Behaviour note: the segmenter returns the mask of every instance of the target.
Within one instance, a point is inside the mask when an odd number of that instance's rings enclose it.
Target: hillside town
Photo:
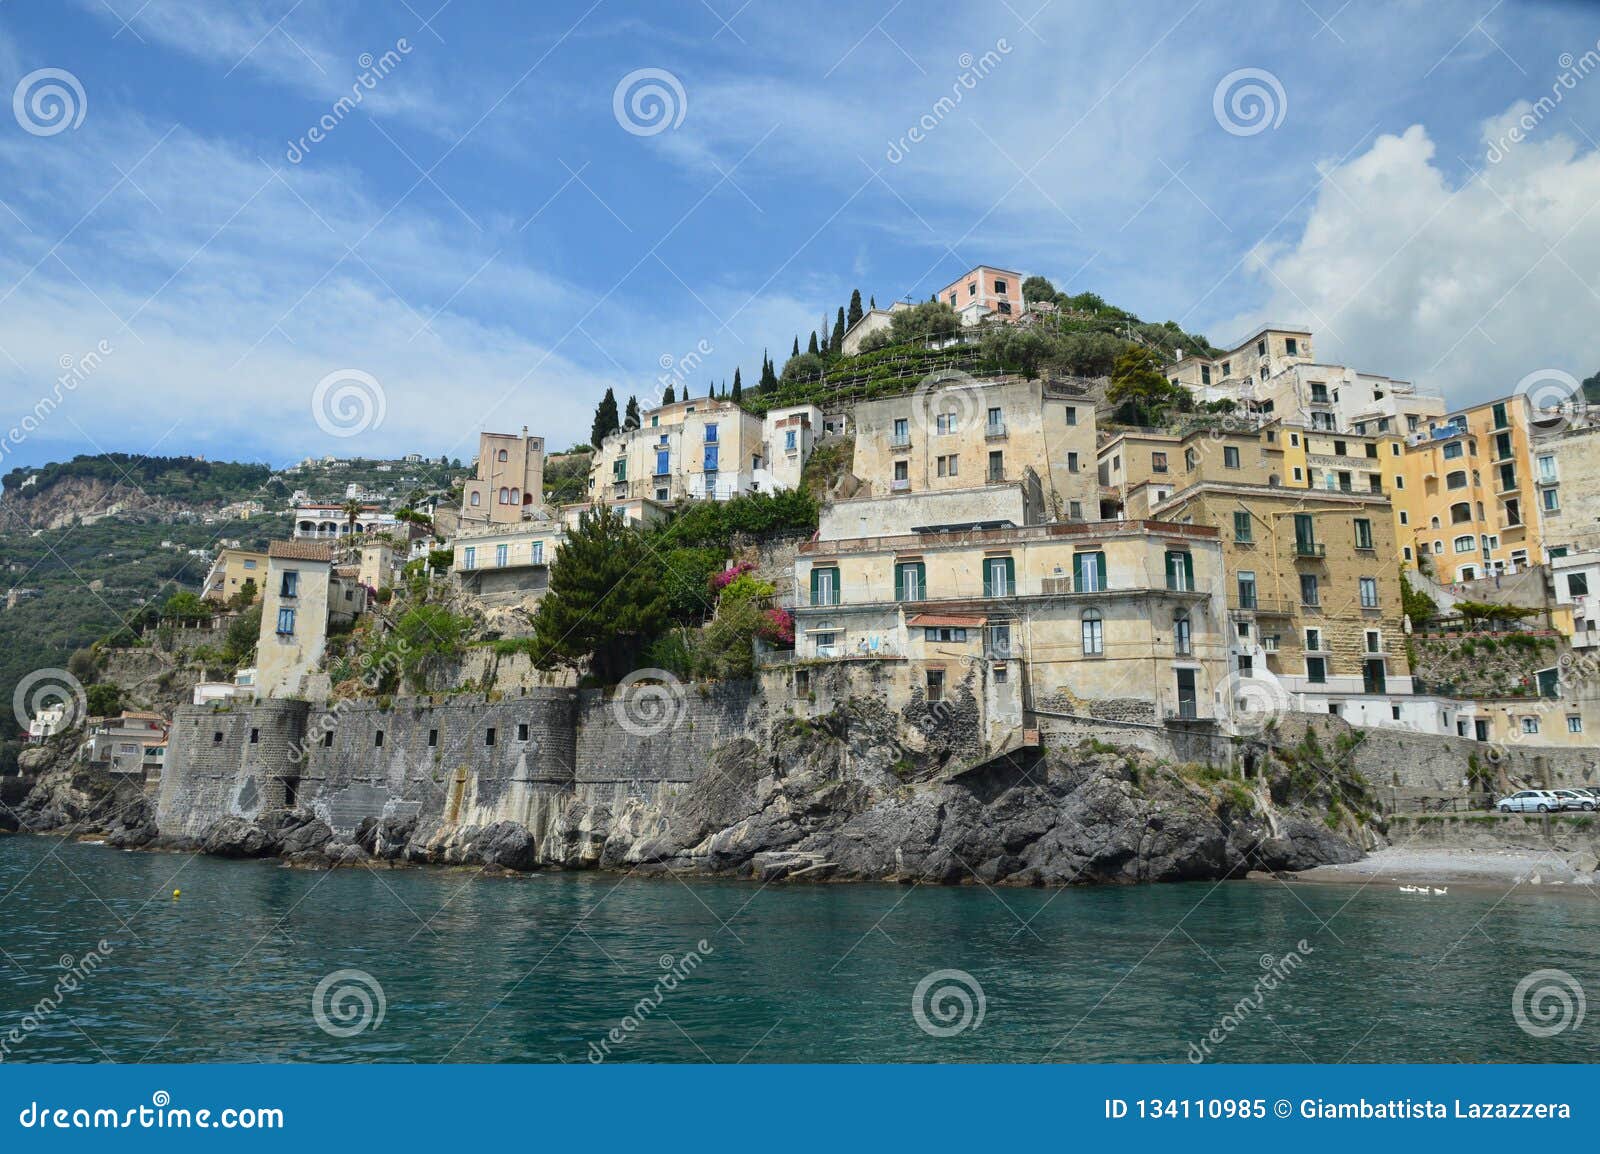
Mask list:
[[[1225,348],[1159,348],[1133,333],[1106,376],[982,367],[968,351],[1056,321],[1065,304],[1017,271],[982,265],[916,304],[851,309],[812,358],[829,365],[792,405],[770,362],[752,391],[680,397],[668,382],[656,404],[619,413],[608,390],[592,445],[553,455],[538,429],[484,430],[468,465],[414,455],[389,463],[310,458],[280,473],[289,533],[259,546],[196,550],[210,568],[159,646],[192,658],[173,698],[172,664],[142,665],[150,637],[98,646],[96,679],[132,690],[96,697],[125,709],[89,719],[79,757],[158,791],[175,707],[221,710],[296,701],[321,706],[413,696],[510,693],[751,682],[795,719],[823,718],[846,701],[872,697],[899,718],[895,740],[925,747],[935,726],[959,719],[974,758],[1038,748],[1059,734],[1208,759],[1286,723],[1332,717],[1354,729],[1467,740],[1484,748],[1449,782],[1410,792],[1489,793],[1542,782],[1506,773],[1504,751],[1584,751],[1600,728],[1593,583],[1600,583],[1600,484],[1592,463],[1600,427],[1578,390],[1549,405],[1525,388],[1463,409],[1411,383],[1317,358],[1310,328],[1268,324]],[[872,356],[904,358],[912,373],[864,384],[850,366]],[[29,741],[46,742],[75,719],[58,703],[32,718]],[[274,512],[254,498],[226,507],[244,521]],[[331,500],[326,481],[363,470]],[[649,553],[653,578],[629,578]]]

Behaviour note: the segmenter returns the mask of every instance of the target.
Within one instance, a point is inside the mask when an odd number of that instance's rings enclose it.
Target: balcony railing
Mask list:
[[[1295,556],[1305,558],[1324,558],[1326,554],[1326,546],[1318,542],[1296,540],[1293,545]]]
[[[1007,431],[1005,423],[1001,422],[989,422],[985,428],[986,439],[993,440],[1003,439],[1007,437]]]
[[[1264,616],[1292,616],[1292,604],[1286,599],[1259,597],[1241,598],[1236,594],[1230,598],[1230,609],[1237,612],[1251,612]]]
[[[908,449],[911,444],[911,439],[909,434],[897,434],[892,436],[889,441],[889,447],[894,450],[901,450]]]
[[[909,479],[897,479],[890,480],[890,492],[909,492],[911,485]]]

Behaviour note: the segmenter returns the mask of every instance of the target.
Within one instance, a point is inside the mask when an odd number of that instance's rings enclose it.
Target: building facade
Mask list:
[[[452,570],[462,589],[480,597],[508,594],[521,598],[529,594],[541,594],[548,588],[550,567],[565,533],[562,523],[554,521],[531,521],[516,525],[464,527],[452,543],[453,557]]]
[[[936,298],[954,309],[965,326],[975,325],[987,319],[1016,322],[1026,312],[1022,290],[1023,275],[1015,271],[986,266],[978,266],[940,290]]]
[[[256,592],[255,599],[259,599],[264,582],[268,556],[264,552],[227,548],[219,553],[205,579],[202,595],[205,600],[222,603],[229,600],[241,592],[247,583],[253,584]]]
[[[589,501],[614,503],[645,498],[667,506],[686,499],[726,500],[772,483],[762,419],[731,402],[703,397],[667,405],[641,414],[641,427],[620,430],[606,437],[594,456],[589,483]]]
[[[543,513],[544,439],[530,435],[525,425],[520,434],[482,432],[474,477],[465,482],[460,513],[464,522],[499,524],[512,524]]]
[[[349,620],[365,609],[366,595],[354,582],[333,577],[332,546],[324,541],[290,540],[270,543],[257,655],[256,693],[259,698],[294,697],[302,693],[305,676],[318,667],[323,657],[330,623]]]

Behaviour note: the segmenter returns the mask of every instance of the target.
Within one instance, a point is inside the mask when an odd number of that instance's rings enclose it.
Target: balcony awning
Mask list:
[[[973,628],[985,626],[987,617],[928,614],[919,614],[909,620],[907,624],[912,627],[956,627]]]

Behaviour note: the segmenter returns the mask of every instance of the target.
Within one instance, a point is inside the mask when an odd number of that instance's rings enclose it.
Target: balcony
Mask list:
[[[1290,601],[1284,599],[1261,597],[1241,598],[1236,594],[1230,598],[1229,606],[1231,611],[1241,613],[1253,613],[1259,616],[1286,617],[1293,615]]]
[[[908,450],[911,446],[911,438],[908,432],[905,434],[896,434],[890,437],[889,442],[889,446],[891,450]]]
[[[890,481],[889,486],[891,492],[909,492],[911,487],[910,479],[897,478]]]
[[[1007,430],[1004,421],[996,422],[991,421],[985,425],[985,435],[987,440],[1004,440],[1007,436]]]
[[[1324,559],[1326,554],[1326,546],[1322,543],[1298,540],[1294,544],[1293,549],[1297,558]]]

